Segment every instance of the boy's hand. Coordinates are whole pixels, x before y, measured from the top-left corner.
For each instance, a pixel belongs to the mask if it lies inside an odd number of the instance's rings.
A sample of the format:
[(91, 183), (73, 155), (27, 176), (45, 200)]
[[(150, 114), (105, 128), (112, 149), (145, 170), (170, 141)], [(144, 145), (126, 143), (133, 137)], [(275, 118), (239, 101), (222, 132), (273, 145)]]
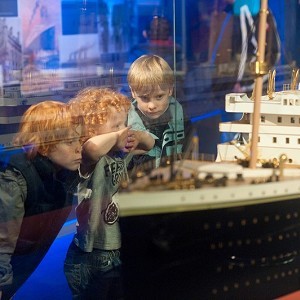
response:
[(124, 152), (128, 152), (126, 153), (133, 151), (137, 147), (139, 142), (138, 141), (136, 138), (136, 134), (135, 136), (134, 131), (130, 130), (128, 132), (127, 142), (124, 149)]
[(143, 154), (150, 150), (151, 150), (154, 145), (155, 141), (153, 137), (147, 132), (145, 131), (141, 131), (129, 130), (128, 134), (128, 138), (125, 150), (125, 152), (134, 152), (134, 154)]
[[(114, 147), (114, 150), (124, 150), (126, 147), (128, 139), (128, 134), (130, 127), (126, 127), (126, 128), (120, 130), (116, 132), (117, 134), (117, 139), (116, 143)], [(128, 152), (127, 150), (126, 152)]]
[(134, 151), (136, 155), (137, 154), (141, 154), (145, 153), (151, 149), (154, 145), (155, 142), (153, 138), (148, 132), (131, 130), (131, 127), (127, 127), (123, 129), (116, 132), (117, 136), (117, 141), (114, 147), (113, 148), (114, 151), (118, 151), (121, 150), (124, 152), (128, 153)]

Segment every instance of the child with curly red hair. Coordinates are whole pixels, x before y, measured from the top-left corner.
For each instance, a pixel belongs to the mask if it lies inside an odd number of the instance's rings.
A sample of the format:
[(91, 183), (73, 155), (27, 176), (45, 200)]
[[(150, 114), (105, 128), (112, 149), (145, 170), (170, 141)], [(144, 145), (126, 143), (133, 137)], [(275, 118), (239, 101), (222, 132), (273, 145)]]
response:
[(130, 100), (125, 96), (112, 90), (93, 87), (82, 90), (69, 104), (74, 112), (74, 114), (83, 117), (84, 130), (83, 151), (83, 163), (80, 169), (82, 181), (78, 188), (78, 204), (76, 208), (77, 224), (77, 231), (67, 253), (64, 269), (66, 277), (74, 299), (122, 299), (120, 268), (121, 264), (120, 255), (121, 240), (118, 219), (119, 215), (118, 198), (118, 190), (121, 180), (127, 177), (127, 166), (135, 153), (141, 153), (150, 150), (154, 144), (154, 140), (148, 132), (134, 131), (127, 125), (127, 119), (131, 104)]

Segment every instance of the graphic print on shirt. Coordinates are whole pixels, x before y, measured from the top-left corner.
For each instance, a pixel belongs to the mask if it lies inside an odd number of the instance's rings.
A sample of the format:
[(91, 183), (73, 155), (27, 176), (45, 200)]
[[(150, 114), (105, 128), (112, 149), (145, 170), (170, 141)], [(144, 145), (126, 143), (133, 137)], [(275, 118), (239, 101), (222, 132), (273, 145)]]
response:
[[(112, 182), (111, 182), (113, 186), (118, 186), (121, 180), (125, 166), (124, 162), (122, 161), (115, 161), (109, 164), (108, 164), (104, 167), (105, 171), (105, 176), (107, 177), (111, 177)], [(104, 218), (105, 223), (109, 225), (111, 225), (115, 223), (118, 219), (119, 213), (119, 209), (117, 205), (114, 201), (111, 201), (108, 205), (104, 211), (102, 211)]]
[(115, 186), (119, 184), (121, 180), (123, 174), (124, 168), (125, 165), (123, 161), (115, 161), (111, 163), (106, 165), (105, 164), (104, 170), (105, 168), (105, 176), (107, 177), (111, 176), (112, 181), (112, 185)]
[(103, 213), (104, 213), (104, 220), (106, 224), (111, 225), (115, 223), (118, 219), (119, 213), (119, 209), (116, 203), (112, 201), (112, 202), (109, 203), (107, 207)]

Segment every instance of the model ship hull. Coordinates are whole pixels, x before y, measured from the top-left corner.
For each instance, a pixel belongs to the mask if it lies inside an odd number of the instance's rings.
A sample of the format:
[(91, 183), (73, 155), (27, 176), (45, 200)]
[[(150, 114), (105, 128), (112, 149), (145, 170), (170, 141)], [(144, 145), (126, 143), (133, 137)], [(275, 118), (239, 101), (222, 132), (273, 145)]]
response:
[(121, 194), (120, 205), (121, 210), (122, 250), (125, 290), (127, 299), (273, 299), (298, 289), (300, 264), (299, 252), (300, 240), (300, 178), (281, 182), (271, 182), (252, 185), (225, 187), (216, 187), (192, 190), (138, 192)]

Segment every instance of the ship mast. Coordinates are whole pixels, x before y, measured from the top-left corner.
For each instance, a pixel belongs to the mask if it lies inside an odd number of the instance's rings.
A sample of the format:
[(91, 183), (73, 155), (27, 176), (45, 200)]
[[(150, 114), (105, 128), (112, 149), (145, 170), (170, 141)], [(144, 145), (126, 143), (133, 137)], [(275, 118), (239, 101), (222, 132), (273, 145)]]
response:
[(255, 169), (257, 161), (257, 152), (258, 136), (260, 117), (260, 103), (262, 94), (263, 84), (263, 75), (266, 75), (265, 68), (265, 54), (266, 32), (267, 19), (268, 7), (268, 0), (261, 0), (261, 5), (259, 21), (258, 44), (257, 59), (254, 65), (254, 72), (256, 76), (254, 88), (254, 107), (252, 123), (252, 134), (251, 149), (250, 162), (249, 167)]

